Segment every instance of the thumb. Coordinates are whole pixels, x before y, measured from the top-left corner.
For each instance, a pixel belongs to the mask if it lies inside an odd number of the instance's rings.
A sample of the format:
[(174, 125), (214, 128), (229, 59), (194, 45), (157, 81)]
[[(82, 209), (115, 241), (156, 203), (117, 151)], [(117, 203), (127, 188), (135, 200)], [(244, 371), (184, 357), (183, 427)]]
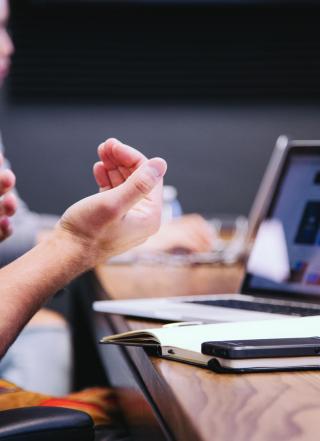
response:
[[(166, 173), (167, 167), (166, 161), (161, 158), (154, 158), (145, 162), (131, 175), (128, 178), (125, 182), (107, 193), (111, 196), (111, 192), (113, 193), (112, 197), (114, 205), (120, 209), (120, 212), (125, 213), (133, 206), (146, 196), (150, 194), (155, 187), (161, 182), (164, 175)], [(160, 198), (160, 192), (159, 194), (159, 200)]]

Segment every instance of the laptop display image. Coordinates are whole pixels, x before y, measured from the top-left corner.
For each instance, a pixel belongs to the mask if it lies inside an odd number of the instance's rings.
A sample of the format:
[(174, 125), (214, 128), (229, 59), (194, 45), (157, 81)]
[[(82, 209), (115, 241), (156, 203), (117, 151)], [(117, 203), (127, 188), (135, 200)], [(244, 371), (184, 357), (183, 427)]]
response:
[(208, 295), (113, 301), (100, 301), (94, 303), (94, 309), (98, 311), (170, 321), (185, 321), (218, 322), (265, 319), (273, 319), (277, 316), (299, 316), (320, 315), (320, 141), (288, 141), (278, 165), (277, 172), (273, 174), (273, 181), (268, 194), (264, 190), (265, 196), (264, 213), (247, 263), (246, 272), (239, 294)]
[(299, 153), (289, 155), (280, 186), (269, 210), (268, 217), (280, 221), (284, 232), (290, 267), (290, 275), (285, 281), (276, 283), (269, 280), (254, 276), (248, 277), (246, 283), (247, 287), (255, 291), (275, 290), (290, 293), (305, 293), (320, 295), (320, 157), (316, 154), (305, 154)]

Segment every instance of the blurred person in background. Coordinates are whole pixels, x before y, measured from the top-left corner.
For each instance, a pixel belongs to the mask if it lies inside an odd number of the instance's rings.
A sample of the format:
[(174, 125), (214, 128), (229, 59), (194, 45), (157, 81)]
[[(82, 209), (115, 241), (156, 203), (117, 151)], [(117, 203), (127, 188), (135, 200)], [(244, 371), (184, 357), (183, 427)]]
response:
[[(67, 323), (61, 315), (43, 307), (30, 321), (0, 363), (0, 376), (31, 390), (60, 395), (70, 391), (72, 374), (72, 352), (70, 332)], [(209, 251), (212, 247), (212, 238), (210, 229), (203, 218), (198, 215), (186, 215), (163, 224), (158, 233), (137, 249), (139, 252), (184, 250), (188, 252)], [(14, 191), (16, 198), (16, 211), (11, 221), (13, 233), (11, 237), (0, 244), (0, 265), (3, 266), (21, 255), (35, 245), (44, 231), (52, 230), (59, 217), (31, 212), (15, 190)], [(0, 0), (0, 86), (10, 70), (10, 60), (15, 48), (6, 29), (9, 16), (9, 5), (7, 0)], [(10, 164), (5, 158), (2, 169), (10, 170)], [(0, 153), (4, 150), (0, 138)], [(50, 344), (50, 351), (46, 350)], [(46, 375), (50, 369), (50, 376)], [(35, 358), (38, 362), (34, 363)]]
[[(104, 262), (108, 259), (142, 243), (159, 229), (161, 218), (163, 176), (167, 167), (165, 161), (160, 158), (147, 159), (142, 153), (114, 139), (110, 139), (100, 145), (98, 151), (100, 160), (94, 165), (94, 174), (100, 191), (83, 199), (69, 207), (46, 238), (29, 251), (0, 270), (1, 301), (0, 306), (0, 358), (6, 359), (5, 353), (31, 317), (52, 294), (78, 276)], [(29, 406), (51, 406), (66, 407), (86, 411), (98, 425), (110, 423), (116, 409), (111, 390), (105, 387), (88, 389), (56, 399), (47, 394), (42, 394), (23, 390), (18, 386), (0, 378), (0, 410)], [(0, 196), (4, 196), (0, 201), (0, 238), (5, 239), (10, 233), (9, 216), (13, 214), (16, 208), (16, 197), (7, 193), (13, 188), (15, 178), (12, 172), (6, 170), (0, 172)], [(56, 360), (60, 357), (59, 347), (51, 345), (51, 340), (42, 341), (38, 339), (40, 328), (35, 326), (30, 343), (43, 345), (42, 357), (46, 358), (46, 353), (54, 352)], [(34, 354), (32, 345), (27, 348), (28, 360), (37, 365), (41, 360), (29, 358)], [(46, 377), (48, 382), (56, 364), (47, 367)]]
[[(35, 315), (20, 336), (12, 346), (7, 354), (0, 362), (0, 377), (5, 378), (24, 387), (43, 392), (61, 394), (69, 392), (71, 385), (72, 357), (71, 338), (68, 326), (64, 318), (57, 313), (47, 309), (43, 309)], [(19, 196), (16, 190), (13, 190), (15, 203), (15, 213), (11, 219), (11, 226), (7, 234), (14, 232), (8, 240), (0, 242), (0, 265), (3, 266), (12, 261), (34, 246), (37, 241), (38, 234), (45, 229), (52, 229), (58, 218), (53, 216), (41, 215), (31, 212)], [(9, 17), (9, 5), (7, 0), (0, 0), (0, 87), (9, 73), (14, 47), (6, 28)], [(1, 165), (1, 170), (10, 171), (10, 164), (5, 158)], [(52, 350), (47, 352), (45, 342), (51, 345)], [(46, 374), (51, 365), (55, 368), (50, 370), (50, 380)], [(0, 153), (4, 151), (1, 138), (0, 139)], [(37, 363), (33, 363), (36, 358)]]

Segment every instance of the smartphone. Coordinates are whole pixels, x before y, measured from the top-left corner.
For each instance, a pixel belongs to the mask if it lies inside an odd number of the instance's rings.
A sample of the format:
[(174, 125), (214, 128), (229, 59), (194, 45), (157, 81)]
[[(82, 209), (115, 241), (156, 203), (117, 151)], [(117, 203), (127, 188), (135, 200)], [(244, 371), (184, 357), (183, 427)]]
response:
[(320, 354), (320, 337), (309, 337), (307, 338), (291, 338), (271, 339), (249, 340), (215, 341), (203, 342), (201, 349), (203, 354), (210, 355), (224, 359), (240, 359), (292, 357), (319, 356)]

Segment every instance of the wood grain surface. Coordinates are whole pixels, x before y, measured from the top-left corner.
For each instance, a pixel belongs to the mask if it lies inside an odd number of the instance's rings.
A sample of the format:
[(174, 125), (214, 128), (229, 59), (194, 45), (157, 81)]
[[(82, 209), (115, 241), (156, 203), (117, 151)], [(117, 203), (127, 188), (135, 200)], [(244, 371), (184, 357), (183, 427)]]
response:
[(145, 297), (153, 297), (176, 296), (199, 294), (222, 293), (233, 293), (239, 289), (243, 274), (242, 266), (236, 265), (227, 267), (204, 265), (187, 266), (151, 265), (132, 265), (132, 266), (120, 265), (107, 265), (99, 267), (96, 271), (98, 278), (103, 286), (108, 292), (109, 296), (116, 299), (123, 299)]
[[(202, 368), (149, 356), (140, 348), (128, 348), (128, 354), (140, 373), (144, 383), (175, 440), (188, 441), (198, 440), (207, 441), (309, 441), (318, 440), (318, 425), (320, 421), (320, 373), (313, 371), (286, 373), (242, 374), (218, 374)], [(231, 292), (235, 292), (241, 280), (242, 272), (240, 266), (228, 267), (215, 267), (205, 266), (178, 268), (132, 266), (105, 266), (98, 269), (96, 273), (101, 284), (112, 298), (132, 298), (136, 297)], [(117, 316), (112, 316), (114, 328), (118, 332), (133, 329), (156, 327), (159, 323), (124, 318)]]

